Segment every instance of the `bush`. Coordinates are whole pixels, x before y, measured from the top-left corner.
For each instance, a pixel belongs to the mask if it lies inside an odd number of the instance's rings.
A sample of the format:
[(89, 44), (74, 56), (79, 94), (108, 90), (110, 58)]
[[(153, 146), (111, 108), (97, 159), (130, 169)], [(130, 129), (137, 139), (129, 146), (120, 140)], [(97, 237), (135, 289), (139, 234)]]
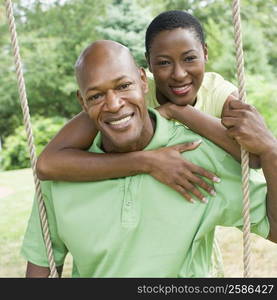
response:
[[(23, 125), (16, 129), (14, 133), (6, 138), (3, 145), (2, 162), (2, 168), (5, 170), (11, 170), (16, 169), (27, 168), (31, 166), (28, 146), (27, 141), (27, 136)], [(58, 117), (48, 118), (36, 117), (32, 122), (32, 126), (35, 144), (36, 150), (36, 155), (39, 155), (43, 149), (54, 135), (56, 134), (61, 127), (67, 120), (64, 118)]]
[(276, 100), (277, 90), (276, 83), (274, 77), (271, 82), (262, 75), (248, 75), (246, 78), (247, 98), (247, 102), (248, 102), (256, 107), (258, 111), (262, 114), (268, 127), (277, 138), (277, 113), (276, 115), (277, 107), (277, 98)]

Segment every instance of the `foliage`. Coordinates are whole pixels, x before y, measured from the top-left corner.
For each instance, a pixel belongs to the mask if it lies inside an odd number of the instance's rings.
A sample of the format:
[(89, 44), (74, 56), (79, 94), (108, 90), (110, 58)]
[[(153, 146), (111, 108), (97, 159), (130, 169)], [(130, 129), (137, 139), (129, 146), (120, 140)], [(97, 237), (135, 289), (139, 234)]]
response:
[[(33, 1), (33, 5), (25, 6), (26, 1), (18, 1), (19, 5), (15, 5), (15, 16), (22, 59), (27, 93), (31, 115), (42, 115), (46, 117), (58, 115), (68, 118), (80, 111), (80, 107), (75, 95), (77, 87), (74, 76), (74, 64), (81, 50), (88, 44), (99, 37), (95, 29), (100, 20), (94, 16), (104, 15), (108, 0), (98, 2), (86, 0), (73, 0), (62, 4), (59, 0), (47, 8), (41, 1)], [(0, 23), (0, 42), (0, 59), (1, 63), (0, 74), (0, 133), (3, 138), (11, 133), (21, 122), (21, 111), (18, 101), (18, 95), (15, 72), (11, 50), (7, 25)]]
[(108, 8), (109, 13), (100, 23), (97, 27), (98, 33), (105, 39), (111, 39), (120, 43), (128, 47), (135, 58), (137, 62), (140, 66), (146, 67), (147, 65), (144, 55), (144, 37), (147, 26), (150, 22), (152, 18), (151, 14), (148, 8), (140, 8), (137, 3), (131, 0), (117, 0), (112, 3)]
[(246, 77), (247, 81), (247, 102), (248, 102), (256, 107), (258, 111), (262, 114), (269, 128), (277, 138), (277, 99), (276, 101), (277, 89), (276, 82), (271, 81), (267, 81), (263, 76), (259, 74), (260, 75), (249, 75)]
[[(27, 138), (24, 126), (19, 126), (12, 135), (8, 136), (6, 140), (3, 148), (2, 157), (2, 166), (4, 170), (10, 170), (30, 167), (30, 159), (27, 142)], [(39, 155), (50, 139), (54, 137), (54, 136), (65, 122), (66, 120), (60, 117), (55, 117), (53, 118), (34, 118), (32, 126), (33, 132), (36, 148), (36, 154)]]

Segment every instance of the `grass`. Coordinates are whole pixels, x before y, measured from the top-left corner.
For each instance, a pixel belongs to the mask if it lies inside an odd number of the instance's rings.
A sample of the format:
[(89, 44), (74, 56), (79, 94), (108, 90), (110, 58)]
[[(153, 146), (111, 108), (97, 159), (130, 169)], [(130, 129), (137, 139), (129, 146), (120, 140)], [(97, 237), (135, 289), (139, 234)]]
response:
[[(1, 243), (0, 252), (0, 277), (25, 277), (26, 262), (20, 254), (20, 250), (24, 233), (26, 228), (32, 205), (35, 190), (34, 185), (33, 177), (31, 169), (23, 169), (12, 171), (0, 172), (0, 245)], [(65, 265), (64, 277), (70, 277), (70, 258), (69, 256)], [(1, 197), (1, 191), (7, 196)]]
[[(23, 169), (12, 171), (0, 172), (0, 267), (0, 277), (24, 277), (26, 265), (26, 263), (20, 254), (20, 249), (23, 237), (31, 209), (34, 193), (34, 185), (31, 169)], [(234, 228), (228, 228), (218, 227), (218, 239), (222, 252), (224, 263), (225, 277), (243, 277), (243, 254), (242, 233), (238, 230)], [(269, 278), (272, 277), (277, 277), (277, 245), (252, 234), (252, 276)], [(72, 259), (69, 255), (66, 260), (63, 277), (70, 277)]]

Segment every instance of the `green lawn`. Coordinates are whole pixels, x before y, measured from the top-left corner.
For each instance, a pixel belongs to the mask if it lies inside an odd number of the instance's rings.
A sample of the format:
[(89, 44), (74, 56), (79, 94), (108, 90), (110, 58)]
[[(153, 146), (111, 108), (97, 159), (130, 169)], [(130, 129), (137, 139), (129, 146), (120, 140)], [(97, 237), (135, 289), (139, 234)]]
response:
[(8, 188), (12, 193), (6, 196), (0, 198), (0, 245), (1, 243), (0, 252), (0, 277), (23, 277), (25, 270), (25, 262), (20, 255), (20, 247), (30, 211), (34, 192), (34, 186), (32, 177), (32, 173), (30, 169), (23, 169), (18, 171), (14, 171), (0, 172), (0, 188)]
[[(12, 171), (0, 172), (0, 253), (0, 277), (24, 277), (25, 275), (26, 262), (20, 254), (20, 249), (30, 213), (35, 190), (33, 177), (31, 169), (23, 169)], [(69, 264), (70, 256), (64, 270), (64, 277), (70, 276)], [(1, 192), (10, 191), (8, 195), (1, 197)]]

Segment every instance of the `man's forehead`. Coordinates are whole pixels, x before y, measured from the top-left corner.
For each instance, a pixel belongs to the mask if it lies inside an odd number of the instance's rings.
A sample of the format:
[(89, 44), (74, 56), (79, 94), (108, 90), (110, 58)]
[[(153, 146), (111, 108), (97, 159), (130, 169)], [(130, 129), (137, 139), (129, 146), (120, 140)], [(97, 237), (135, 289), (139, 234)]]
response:
[(104, 65), (112, 62), (116, 60), (119, 64), (123, 64), (125, 60), (131, 63), (134, 63), (134, 60), (128, 48), (116, 42), (108, 40), (104, 40), (102, 41), (98, 41), (93, 43), (83, 51), (78, 60), (76, 64), (77, 69), (87, 65), (87, 64)]
[(100, 76), (104, 79), (108, 77), (111, 78), (111, 76), (114, 78), (126, 76), (133, 76), (138, 73), (138, 69), (132, 56), (128, 49), (120, 44), (115, 43), (102, 43), (93, 45), (85, 50), (83, 54), (79, 59), (76, 65), (77, 76), (79, 80), (84, 81), (95, 79)]
[(79, 83), (85, 90), (89, 87), (96, 87), (111, 83), (111, 82), (115, 83), (121, 80), (130, 80), (132, 81), (137, 79), (139, 74), (138, 69), (132, 62), (122, 59), (104, 59), (106, 60), (98, 61), (94, 62), (85, 64), (83, 69), (79, 75)]

